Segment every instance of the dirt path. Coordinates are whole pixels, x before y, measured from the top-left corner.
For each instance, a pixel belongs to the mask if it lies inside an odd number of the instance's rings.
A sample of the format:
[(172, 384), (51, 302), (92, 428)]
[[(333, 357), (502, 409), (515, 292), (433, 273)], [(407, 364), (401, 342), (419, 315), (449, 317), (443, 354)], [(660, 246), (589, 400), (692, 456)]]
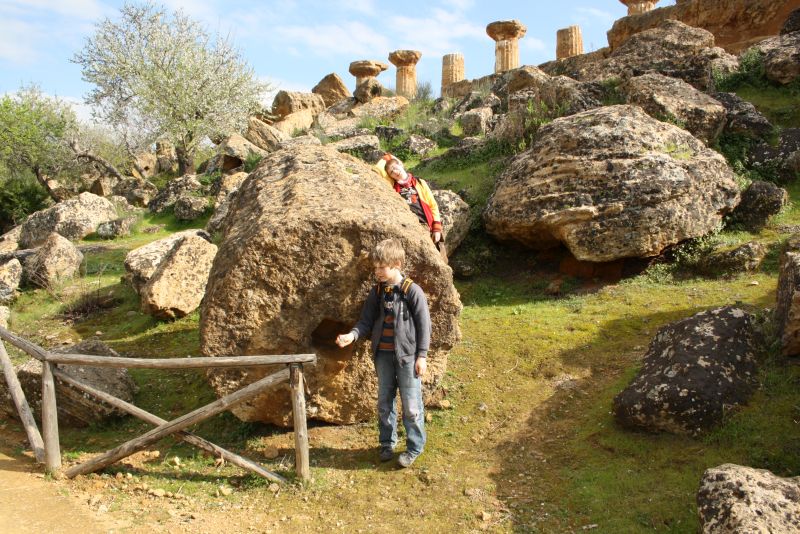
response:
[(31, 534), (49, 533), (54, 534), (81, 532), (87, 534), (103, 534), (115, 531), (114, 526), (90, 513), (88, 507), (82, 506), (72, 497), (61, 494), (59, 486), (44, 478), (41, 467), (25, 456), (17, 455), (13, 452), (20, 442), (14, 437), (3, 431), (0, 435), (0, 533)]

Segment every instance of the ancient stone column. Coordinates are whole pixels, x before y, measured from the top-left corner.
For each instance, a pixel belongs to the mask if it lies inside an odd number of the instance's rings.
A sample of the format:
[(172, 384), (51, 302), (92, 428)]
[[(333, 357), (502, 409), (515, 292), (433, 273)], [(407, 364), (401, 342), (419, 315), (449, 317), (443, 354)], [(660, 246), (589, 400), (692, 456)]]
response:
[(388, 57), (389, 61), (397, 67), (396, 78), (396, 94), (412, 100), (416, 95), (417, 89), (416, 64), (419, 60), (422, 54), (421, 52), (412, 50), (397, 50), (390, 53)]
[(519, 67), (520, 62), (519, 57), (519, 39), (525, 35), (527, 28), (519, 21), (513, 20), (491, 22), (486, 29), (487, 33), (496, 43), (495, 54), (496, 58), (495, 65), (495, 73), (499, 73)]
[(583, 46), (581, 30), (579, 26), (574, 25), (557, 31), (557, 44), (556, 59), (562, 59), (583, 54)]
[(442, 65), (441, 95), (444, 96), (446, 87), (452, 84), (463, 80), (465, 75), (464, 64), (464, 58), (462, 54), (458, 53), (454, 53), (443, 56)]
[(644, 13), (650, 11), (654, 9), (659, 0), (621, 0), (619, 1), (628, 7), (628, 16)]
[(388, 65), (381, 62), (369, 60), (363, 60), (352, 62), (349, 67), (349, 72), (356, 77), (356, 88), (368, 79), (377, 77), (380, 73), (388, 69)]

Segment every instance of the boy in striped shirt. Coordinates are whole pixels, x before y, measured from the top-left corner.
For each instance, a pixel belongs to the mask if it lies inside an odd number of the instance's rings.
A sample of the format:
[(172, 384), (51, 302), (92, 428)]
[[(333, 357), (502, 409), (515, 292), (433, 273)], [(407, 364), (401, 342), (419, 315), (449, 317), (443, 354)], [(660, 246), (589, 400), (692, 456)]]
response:
[(373, 258), (378, 285), (372, 288), (363, 307), (360, 319), (351, 332), (337, 336), (336, 342), (340, 347), (344, 347), (365, 336), (370, 335), (374, 362), (378, 378), (378, 406), (380, 457), (381, 461), (392, 460), (397, 440), (397, 417), (395, 405), (395, 398), (399, 388), (403, 412), (403, 423), (406, 433), (406, 451), (399, 455), (398, 462), (401, 467), (409, 467), (423, 451), (426, 440), (421, 384), (421, 378), (427, 370), (426, 358), (430, 343), (431, 323), (427, 301), (423, 291), (418, 285), (403, 275), (401, 271), (405, 256), (401, 243), (393, 238), (379, 242), (373, 254)]

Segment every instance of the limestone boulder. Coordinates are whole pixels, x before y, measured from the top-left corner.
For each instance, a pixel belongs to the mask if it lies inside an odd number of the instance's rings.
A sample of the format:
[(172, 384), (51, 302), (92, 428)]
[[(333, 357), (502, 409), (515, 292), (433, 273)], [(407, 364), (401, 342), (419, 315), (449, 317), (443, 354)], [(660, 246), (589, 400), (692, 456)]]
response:
[(627, 83), (624, 90), (627, 95), (627, 103), (642, 107), (651, 117), (677, 124), (708, 144), (718, 137), (725, 123), (727, 115), (725, 107), (713, 98), (681, 80), (654, 73), (650, 73), (632, 78)]
[(506, 72), (494, 82), (493, 93), (497, 94), (500, 100), (505, 103), (504, 109), (511, 110), (512, 105), (509, 99), (516, 92), (526, 92), (527, 99), (537, 111), (547, 110), (562, 115), (568, 115), (601, 106), (601, 90), (596, 86), (589, 83), (579, 82), (569, 77), (561, 75), (549, 75), (539, 68), (532, 66), (523, 66)]
[(300, 132), (305, 132), (313, 126), (315, 116), (311, 109), (303, 109), (285, 116), (280, 120), (275, 123), (271, 126), (289, 137), (296, 137)]
[(314, 116), (327, 108), (324, 100), (321, 95), (314, 93), (293, 92), (280, 90), (274, 98), (272, 108), (272, 114), (282, 118), (299, 111), (309, 109)]
[(20, 261), (16, 258), (11, 258), (10, 260), (0, 261), (0, 304), (8, 303), (15, 299), (17, 289), (21, 284), (23, 270)]
[(108, 197), (114, 195), (114, 188), (119, 180), (111, 176), (100, 176), (93, 181), (88, 191), (100, 197)]
[(113, 204), (106, 199), (85, 191), (78, 196), (59, 203), (49, 208), (31, 214), (22, 225), (20, 233), (19, 244), (21, 248), (33, 248), (43, 243), (53, 231), (70, 240), (77, 240), (95, 232), (99, 224), (116, 219), (117, 214)]
[(164, 138), (156, 142), (156, 149), (157, 169), (159, 173), (172, 172), (177, 172), (178, 168), (178, 162), (176, 149), (172, 143)]
[(0, 306), (0, 327), (8, 328), (9, 324), (10, 316), (11, 316), (10, 309), (6, 306)]
[(375, 127), (374, 132), (381, 140), (388, 142), (397, 137), (404, 135), (406, 132), (401, 128), (392, 126), (379, 125)]
[[(429, 236), (400, 197), (366, 163), (328, 147), (303, 147), (273, 153), (243, 184), (233, 200), (223, 225), (220, 249), (213, 264), (201, 310), (201, 350), (207, 355), (318, 353), (318, 364), (306, 370), (310, 395), (307, 406), (310, 418), (337, 423), (361, 422), (373, 417), (377, 385), (367, 341), (362, 340), (343, 350), (335, 346), (335, 336), (348, 331), (357, 320), (369, 289), (375, 284), (370, 252), (378, 241), (391, 237), (401, 240), (406, 252), (405, 273), (421, 285), (429, 300), (433, 330), (424, 390), (429, 395), (444, 375), (448, 352), (459, 338), (458, 317), (461, 307), (451, 272), (437, 252)], [(283, 387), (231, 409), (239, 419), (287, 425), (291, 418), (289, 391)], [(249, 369), (245, 371), (210, 372), (210, 383), (221, 396), (278, 369)]]
[(724, 106), (727, 114), (723, 132), (729, 134), (743, 135), (747, 137), (765, 139), (771, 135), (774, 129), (773, 125), (757, 110), (753, 104), (744, 100), (734, 93), (718, 92), (711, 95), (714, 99)]
[(409, 105), (409, 101), (404, 97), (400, 96), (390, 97), (380, 97), (373, 98), (369, 103), (354, 106), (350, 113), (356, 117), (372, 117), (379, 120), (391, 119), (399, 115), (406, 110)]
[(19, 241), (22, 230), (22, 226), (16, 226), (4, 234), (0, 235), (0, 254), (11, 252), (15, 251), (19, 249)]
[(212, 162), (207, 172), (219, 171), (223, 173), (226, 173), (243, 166), (246, 161), (250, 158), (257, 157), (263, 157), (267, 152), (249, 141), (239, 134), (232, 134), (225, 139), (218, 147), (218, 155)]
[(135, 163), (133, 170), (134, 174), (139, 178), (145, 180), (154, 176), (158, 173), (158, 162), (157, 157), (155, 154), (148, 152), (144, 152), (137, 155), (135, 159)]
[(761, 243), (753, 241), (733, 247), (722, 247), (712, 251), (700, 261), (700, 268), (704, 273), (714, 276), (728, 276), (741, 273), (754, 272), (762, 263), (767, 253), (767, 247)]
[(248, 128), (244, 135), (245, 139), (264, 151), (271, 152), (278, 149), (281, 142), (289, 139), (289, 135), (280, 130), (271, 126), (255, 117), (251, 117), (248, 121)]
[(759, 143), (752, 147), (748, 158), (751, 166), (755, 168), (764, 168), (777, 174), (777, 178), (783, 182), (788, 183), (792, 182), (800, 176), (800, 166), (798, 162), (800, 158), (800, 128), (784, 128), (780, 132), (777, 144), (773, 144), (766, 142)]
[(469, 206), (457, 193), (447, 190), (433, 190), (433, 194), (439, 208), (443, 227), (443, 234), (448, 254), (452, 254), (456, 250), (468, 233), (470, 226), (470, 210)]
[(630, 384), (614, 398), (613, 409), (616, 421), (624, 427), (679, 434), (697, 435), (721, 422), (724, 414), (732, 408), (746, 403), (757, 385), (756, 354), (759, 348), (751, 314), (733, 305), (705, 311), (661, 328), (651, 342), (642, 362), (642, 368)]
[(357, 102), (364, 104), (371, 102), (374, 99), (383, 95), (383, 87), (379, 81), (375, 78), (368, 78), (359, 84), (354, 93), (354, 97)]
[(174, 206), (174, 212), (176, 219), (184, 221), (189, 221), (197, 219), (203, 216), (209, 207), (209, 201), (204, 197), (200, 197), (188, 195), (185, 195), (178, 198)]
[(161, 319), (175, 319), (183, 317), (197, 309), (205, 293), (205, 289), (212, 263), (217, 252), (217, 246), (196, 235), (186, 235), (177, 241), (158, 266), (142, 289), (141, 296), (142, 311)]
[(547, 62), (538, 65), (538, 68), (550, 76), (564, 75), (577, 80), (587, 80), (591, 79), (597, 71), (597, 66), (610, 55), (611, 51), (610, 47), (604, 47), (597, 50), (587, 53)]
[(781, 478), (767, 470), (731, 464), (725, 464), (705, 470), (696, 498), (702, 534), (749, 533), (787, 533), (800, 531), (800, 477)]
[(114, 195), (123, 197), (131, 204), (138, 207), (146, 207), (155, 196), (159, 193), (158, 189), (153, 183), (141, 178), (129, 177), (115, 184), (113, 191)]
[(123, 237), (131, 234), (132, 229), (138, 220), (138, 216), (127, 216), (108, 222), (101, 224), (98, 228), (96, 234), (103, 239), (114, 239), (118, 237)]
[(362, 135), (345, 139), (331, 143), (328, 146), (338, 151), (350, 154), (369, 163), (374, 162), (384, 154), (380, 149), (380, 141), (376, 135)]
[(764, 55), (764, 69), (767, 78), (775, 82), (785, 85), (789, 84), (800, 77), (800, 30), (795, 32), (771, 38)]
[(193, 193), (202, 193), (204, 188), (202, 183), (198, 179), (196, 175), (189, 174), (172, 179), (166, 185), (148, 204), (148, 209), (153, 213), (161, 213), (174, 206), (179, 198), (190, 195)]
[(72, 277), (78, 273), (83, 260), (83, 254), (67, 239), (57, 233), (53, 232), (31, 257), (25, 258), (24, 269), (24, 275), (28, 282), (39, 287), (50, 288), (64, 280)]
[(201, 237), (210, 243), (211, 239), (207, 232), (200, 230), (188, 230), (178, 232), (167, 237), (147, 244), (131, 251), (127, 254), (124, 264), (126, 273), (124, 277), (125, 281), (130, 284), (137, 293), (141, 293), (142, 289), (147, 283), (165, 258), (180, 240), (186, 237), (195, 236)]
[(800, 7), (792, 11), (786, 19), (780, 31), (780, 35), (787, 35), (795, 32), (800, 31)]
[(429, 152), (435, 149), (437, 146), (436, 142), (423, 136), (415, 134), (411, 134), (400, 146), (401, 150), (414, 155), (424, 157)]
[(341, 101), (352, 97), (352, 94), (343, 81), (336, 73), (331, 73), (324, 77), (317, 85), (312, 88), (312, 92), (321, 96), (325, 104), (325, 107), (330, 107)]
[(740, 225), (745, 229), (751, 232), (758, 232), (767, 225), (771, 217), (779, 213), (788, 201), (788, 192), (784, 189), (771, 182), (759, 181), (753, 181), (741, 195), (741, 201), (731, 214), (730, 223)]
[(489, 120), (491, 119), (493, 114), (491, 108), (485, 107), (481, 107), (463, 113), (459, 118), (464, 134), (468, 136), (482, 135), (486, 133), (488, 129)]
[(280, 149), (287, 149), (291, 150), (297, 147), (304, 146), (321, 146), (322, 144), (319, 138), (309, 134), (310, 135), (304, 135), (289, 139), (287, 141), (283, 141), (280, 145)]
[[(94, 424), (103, 424), (127, 414), (55, 378), (59, 425), (75, 427), (83, 427)], [(68, 365), (59, 367), (61, 371), (73, 378), (125, 401), (133, 403), (135, 394), (138, 390), (127, 369)], [(16, 367), (17, 375), (23, 390), (34, 414), (38, 418), (41, 413), (41, 387), (42, 364), (37, 360), (30, 360)], [(89, 339), (70, 347), (62, 347), (50, 350), (58, 353), (95, 355), (119, 357), (118, 353), (99, 340)], [(0, 383), (0, 410), (12, 417), (18, 417), (15, 407), (10, 400), (5, 382), (3, 379)]]
[(739, 193), (734, 176), (723, 157), (679, 127), (653, 119), (636, 106), (621, 105), (605, 107), (557, 119), (542, 127), (534, 146), (514, 158), (498, 179), (484, 213), (487, 231), (499, 239), (516, 241), (533, 248), (549, 248), (562, 242), (579, 261), (605, 262), (630, 257), (648, 257), (658, 255), (668, 246), (690, 238), (703, 236), (719, 226), (723, 217), (739, 203)]
[(777, 293), (777, 302), (775, 314), (781, 346), (781, 351), (784, 356), (794, 356), (800, 354), (800, 234), (795, 234), (788, 239), (784, 245), (779, 262), (779, 275)]

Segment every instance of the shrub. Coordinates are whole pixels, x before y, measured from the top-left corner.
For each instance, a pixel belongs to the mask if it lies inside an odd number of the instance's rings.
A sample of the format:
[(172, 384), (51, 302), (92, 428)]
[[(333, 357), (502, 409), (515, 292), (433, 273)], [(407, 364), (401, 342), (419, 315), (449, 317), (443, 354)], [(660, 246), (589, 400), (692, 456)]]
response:
[(45, 208), (48, 204), (49, 196), (32, 176), (0, 178), (0, 234), (4, 233), (22, 222), (29, 214)]
[(249, 173), (253, 171), (257, 166), (263, 158), (263, 156), (259, 154), (253, 153), (249, 153), (247, 157), (244, 162), (244, 171)]
[(735, 73), (726, 73), (714, 72), (714, 83), (717, 91), (724, 92), (734, 92), (745, 85), (749, 85), (753, 87), (763, 87), (771, 84), (765, 77), (764, 56), (760, 50), (754, 48), (750, 48), (740, 57), (739, 68)]

